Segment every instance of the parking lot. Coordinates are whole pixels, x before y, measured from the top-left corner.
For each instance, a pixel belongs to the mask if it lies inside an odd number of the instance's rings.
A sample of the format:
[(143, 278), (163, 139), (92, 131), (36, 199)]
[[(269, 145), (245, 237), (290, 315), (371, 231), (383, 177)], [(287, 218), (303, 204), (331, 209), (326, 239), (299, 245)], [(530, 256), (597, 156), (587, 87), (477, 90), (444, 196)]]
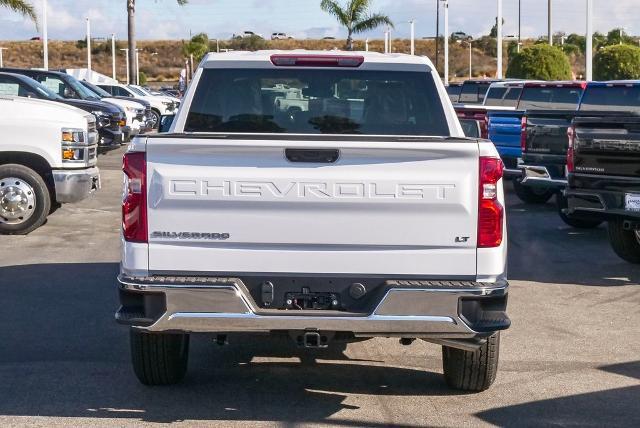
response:
[(529, 206), (508, 194), (511, 293), (509, 312), (514, 325), (502, 335), (501, 369), (493, 389), (475, 396), (452, 392), (441, 377), (440, 347), (419, 341), (405, 348), (393, 339), (379, 339), (349, 345), (346, 351), (319, 355), (315, 361), (285, 342), (233, 341), (223, 348), (204, 337), (194, 340), (189, 374), (181, 386), (149, 389), (139, 384), (130, 366), (127, 331), (115, 323), (113, 315), (118, 306), (115, 279), (118, 271), (121, 173), (119, 149), (99, 158), (103, 189), (89, 200), (57, 210), (43, 227), (28, 236), (2, 236), (3, 250), (0, 262), (0, 289), (2, 300), (0, 344), (0, 426), (31, 424), (45, 426), (122, 426), (171, 421), (194, 426), (224, 422), (226, 426), (257, 425), (420, 426), (505, 425), (640, 426), (640, 269), (617, 258), (610, 248), (605, 227), (584, 231), (567, 228), (557, 216), (554, 205)]

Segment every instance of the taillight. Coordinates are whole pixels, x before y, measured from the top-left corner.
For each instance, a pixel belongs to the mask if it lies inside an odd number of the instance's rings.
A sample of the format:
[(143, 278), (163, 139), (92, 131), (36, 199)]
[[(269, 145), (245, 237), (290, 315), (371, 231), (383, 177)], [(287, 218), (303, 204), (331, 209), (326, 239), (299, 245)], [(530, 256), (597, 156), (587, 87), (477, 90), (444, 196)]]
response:
[(284, 67), (349, 67), (356, 68), (361, 66), (365, 60), (363, 56), (350, 56), (328, 55), (308, 55), (286, 54), (275, 54), (270, 57), (271, 61), (275, 66)]
[(504, 165), (499, 158), (487, 157), (480, 157), (480, 176), (479, 201), (478, 224), (478, 248), (493, 248), (501, 245), (503, 238), (504, 208), (498, 200), (498, 183), (503, 176)]
[(567, 170), (569, 173), (573, 173), (575, 169), (574, 149), (575, 141), (575, 126), (570, 126), (567, 131), (568, 140), (567, 161)]
[(521, 130), (520, 141), (521, 149), (523, 153), (526, 152), (526, 148), (527, 130), (527, 120), (526, 116), (523, 116), (521, 122)]
[(123, 158), (123, 171), (125, 175), (125, 181), (122, 208), (122, 226), (124, 239), (129, 242), (148, 243), (147, 222), (146, 189), (146, 154), (143, 152), (134, 152), (132, 153), (126, 153)]

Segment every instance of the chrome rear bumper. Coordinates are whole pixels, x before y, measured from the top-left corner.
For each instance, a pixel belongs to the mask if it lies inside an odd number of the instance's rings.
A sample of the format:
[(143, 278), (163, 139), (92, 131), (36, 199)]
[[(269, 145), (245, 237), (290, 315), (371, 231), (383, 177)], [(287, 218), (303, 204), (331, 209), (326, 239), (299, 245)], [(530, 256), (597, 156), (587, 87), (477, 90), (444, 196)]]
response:
[(567, 187), (568, 181), (565, 179), (554, 179), (551, 175), (546, 167), (542, 166), (532, 166), (522, 165), (522, 184), (533, 187), (539, 187), (563, 189)]
[[(449, 282), (443, 286), (434, 281), (430, 287), (426, 281), (387, 281), (392, 285), (371, 314), (353, 314), (336, 311), (326, 311), (264, 310), (257, 307), (244, 288), (241, 280), (230, 278), (190, 278), (186, 281), (176, 278), (165, 278), (161, 281), (136, 280), (120, 276), (119, 280), (121, 290), (134, 294), (163, 296), (165, 305), (158, 317), (151, 317), (146, 324), (135, 321), (144, 319), (144, 313), (134, 314), (123, 306), (115, 316), (119, 322), (150, 332), (175, 331), (209, 333), (267, 333), (273, 331), (311, 330), (353, 333), (357, 337), (389, 336), (423, 338), (476, 338), (480, 333), (472, 328), (461, 313), (461, 299), (502, 299), (505, 305), (509, 285), (505, 282), (495, 284), (481, 283), (466, 283), (473, 285), (451, 286)], [(510, 324), (504, 312), (499, 311), (490, 316), (492, 322), (501, 317), (494, 330), (506, 329)]]

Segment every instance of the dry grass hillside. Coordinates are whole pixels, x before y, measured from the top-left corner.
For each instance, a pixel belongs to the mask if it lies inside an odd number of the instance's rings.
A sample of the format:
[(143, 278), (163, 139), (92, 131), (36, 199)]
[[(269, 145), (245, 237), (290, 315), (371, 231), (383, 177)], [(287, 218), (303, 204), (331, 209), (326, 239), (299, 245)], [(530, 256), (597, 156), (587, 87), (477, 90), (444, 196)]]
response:
[[(141, 71), (145, 72), (150, 82), (176, 82), (180, 70), (184, 65), (183, 41), (139, 41)], [(42, 43), (38, 41), (0, 42), (0, 46), (9, 48), (4, 53), (4, 64), (8, 67), (34, 68), (42, 66)], [(64, 68), (86, 68), (87, 54), (86, 48), (80, 43), (72, 41), (51, 41), (49, 45), (49, 65), (51, 69)], [(289, 50), (298, 49), (327, 50), (344, 47), (345, 42), (341, 40), (284, 40), (261, 42), (260, 48)], [(466, 78), (469, 72), (469, 47), (452, 43), (450, 52), (451, 56), (450, 71), (452, 77)], [(111, 76), (111, 42), (94, 42), (92, 48), (92, 63), (95, 71)], [(495, 60), (480, 50), (473, 49), (473, 76), (488, 76), (495, 73)], [(435, 61), (435, 44), (433, 40), (420, 40), (416, 42), (417, 55), (426, 55)], [(125, 56), (123, 52), (118, 51), (117, 64), (117, 73), (120, 80), (126, 80)], [(394, 40), (392, 46), (394, 52), (410, 53), (410, 40)], [(385, 43), (381, 40), (370, 41), (370, 50), (382, 52)], [(220, 48), (230, 48), (234, 46), (231, 41), (221, 41)], [(357, 41), (355, 49), (364, 50), (364, 41)], [(124, 42), (118, 42), (118, 49), (126, 47)], [(440, 63), (441, 70), (443, 54), (441, 46)], [(215, 50), (215, 41), (211, 46)]]

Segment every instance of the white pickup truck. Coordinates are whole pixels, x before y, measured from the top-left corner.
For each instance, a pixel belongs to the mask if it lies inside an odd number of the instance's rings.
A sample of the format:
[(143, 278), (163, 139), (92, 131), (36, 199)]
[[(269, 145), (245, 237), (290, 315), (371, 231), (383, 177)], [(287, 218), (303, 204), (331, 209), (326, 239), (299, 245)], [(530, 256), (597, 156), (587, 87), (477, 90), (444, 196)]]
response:
[(0, 96), (0, 186), (0, 234), (27, 234), (41, 226), (51, 211), (60, 204), (77, 202), (84, 199), (99, 188), (99, 171), (96, 166), (98, 136), (95, 117), (91, 114), (73, 107), (56, 102), (9, 96)]
[[(503, 166), (493, 145), (488, 141), (465, 138), (442, 83), (426, 57), (364, 53), (297, 51), (209, 54), (201, 63), (169, 133), (135, 138), (124, 157), (123, 248), (119, 286), (121, 305), (115, 318), (130, 327), (132, 360), (138, 379), (147, 386), (178, 383), (186, 374), (190, 333), (213, 333), (222, 344), (235, 334), (288, 335), (301, 347), (318, 349), (374, 337), (398, 338), (405, 346), (419, 339), (443, 346), (444, 377), (453, 388), (470, 391), (486, 390), (496, 378), (500, 330), (508, 329), (505, 214), (502, 181)], [(292, 115), (276, 108), (268, 92), (284, 84), (300, 89), (310, 108)]]

